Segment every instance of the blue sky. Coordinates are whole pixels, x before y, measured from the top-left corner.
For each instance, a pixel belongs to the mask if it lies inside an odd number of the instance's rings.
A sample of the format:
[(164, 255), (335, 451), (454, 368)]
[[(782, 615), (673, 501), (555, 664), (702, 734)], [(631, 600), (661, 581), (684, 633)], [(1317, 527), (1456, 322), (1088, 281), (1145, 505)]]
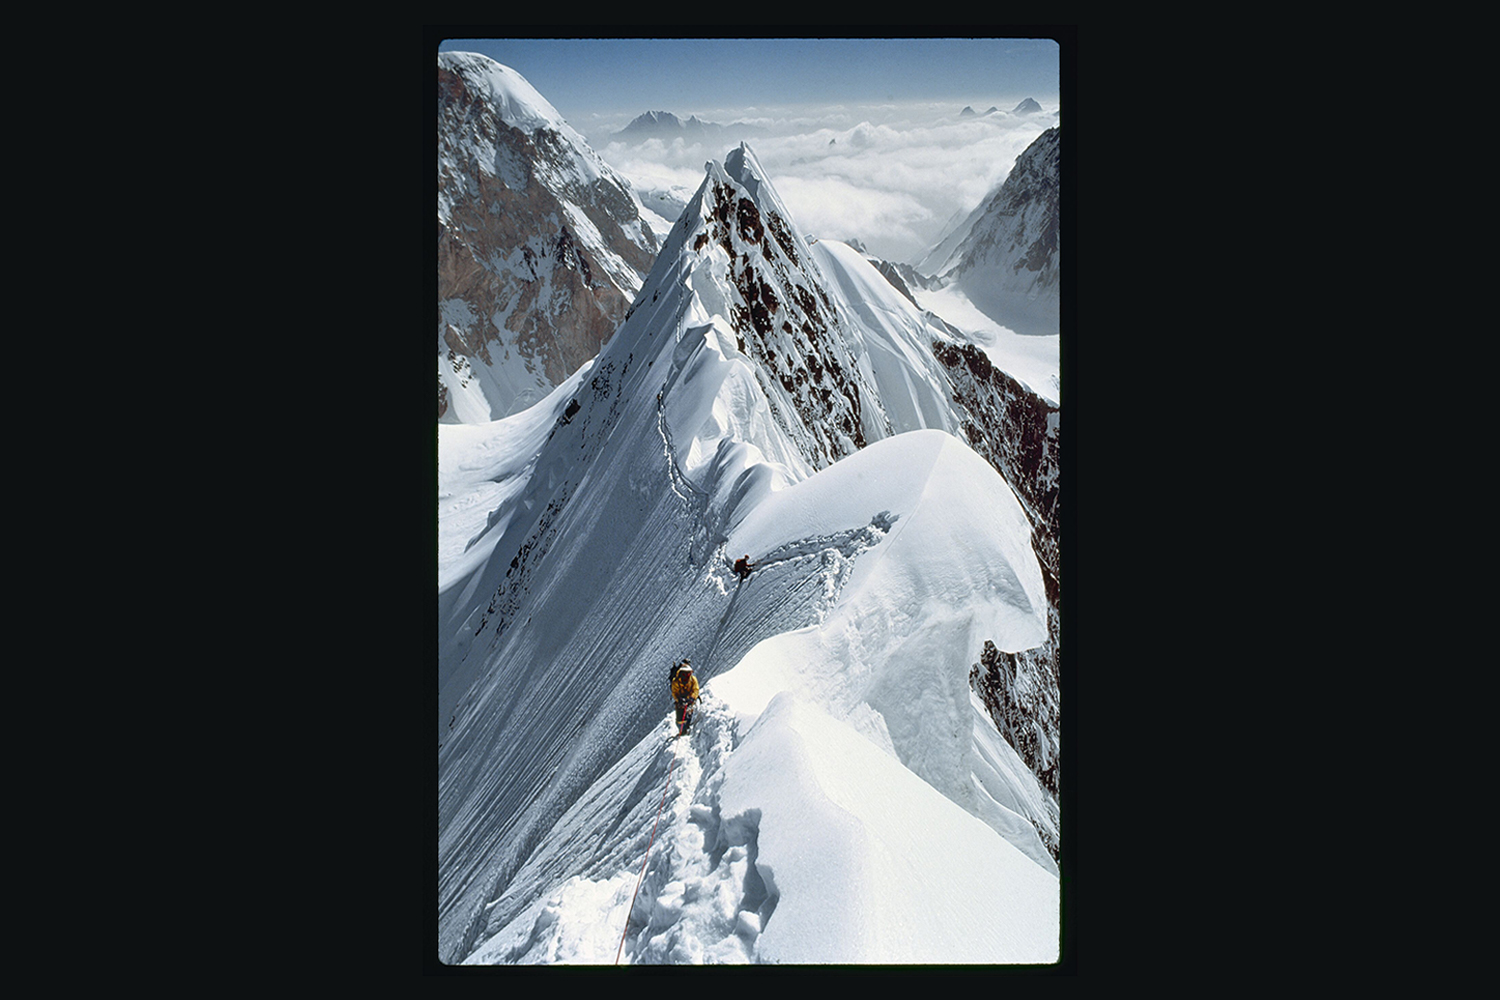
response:
[(1004, 100), (1006, 111), (1026, 96), (1054, 106), (1059, 96), (1059, 46), (1049, 38), (568, 38), (461, 38), (440, 42), (439, 50), (478, 51), (518, 71), (576, 127), (584, 128), (593, 116), (637, 115), (649, 110), (670, 111), (680, 116), (768, 106), (821, 105), (863, 102), (949, 101), (981, 111)]
[[(701, 183), (707, 159), (723, 160), (730, 140), (623, 143), (615, 133), (647, 110), (724, 124), (745, 120), (759, 128), (751, 144), (778, 192), (804, 232), (839, 239), (856, 238), (889, 260), (915, 260), (931, 248), (957, 214), (970, 212), (1007, 175), (1015, 159), (1043, 130), (1059, 123), (1061, 47), (1051, 38), (510, 38), (478, 38), (467, 32), (440, 43), (437, 50), (477, 51), (519, 72), (638, 191), (673, 190), (684, 200)], [(1041, 104), (1045, 112), (1025, 117), (1007, 114), (1028, 96)], [(958, 113), (967, 105), (980, 115), (995, 106), (1002, 114), (965, 118)]]

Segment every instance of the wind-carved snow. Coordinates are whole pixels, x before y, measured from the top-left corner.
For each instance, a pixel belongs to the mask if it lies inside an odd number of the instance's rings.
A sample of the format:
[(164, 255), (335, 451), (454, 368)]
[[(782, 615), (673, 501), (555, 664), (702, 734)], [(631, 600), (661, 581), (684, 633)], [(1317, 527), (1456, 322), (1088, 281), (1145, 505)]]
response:
[[(455, 485), (449, 555), (439, 693), (439, 957), (469, 963), (922, 962), (1052, 962), (1058, 957), (1058, 872), (1025, 815), (1043, 793), (973, 702), (967, 676), (986, 639), (1011, 652), (1046, 639), (1046, 598), (1025, 515), (1003, 479), (961, 441), (940, 429), (907, 429), (936, 391), (925, 369), (902, 375), (906, 345), (926, 330), (920, 323), (900, 334), (845, 316), (830, 257), (818, 258), (780, 215), (773, 191), (746, 148), (730, 169), (712, 167), (617, 332), (588, 367), (514, 424), (464, 438), (441, 426), (439, 443), (459, 482), (491, 491), (461, 510)], [(749, 311), (758, 302), (776, 322), (803, 322), (840, 373), (767, 382), (760, 351), (787, 345)], [(810, 383), (861, 404), (825, 412), (861, 420), (873, 439), (843, 454), (834, 434), (811, 434), (797, 389)], [(666, 667), (688, 655), (706, 692), (693, 732), (673, 742)], [(888, 417), (876, 397), (899, 383), (911, 404)], [(512, 440), (525, 455), (475, 456), (484, 441)], [(730, 570), (742, 554), (756, 566), (748, 580)], [(461, 561), (484, 545), (491, 554), (478, 566)]]

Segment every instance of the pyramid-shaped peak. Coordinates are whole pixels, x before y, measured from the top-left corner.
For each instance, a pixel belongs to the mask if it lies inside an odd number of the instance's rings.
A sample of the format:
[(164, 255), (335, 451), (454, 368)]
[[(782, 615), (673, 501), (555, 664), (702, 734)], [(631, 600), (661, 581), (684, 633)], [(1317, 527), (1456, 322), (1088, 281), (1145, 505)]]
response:
[(725, 156), (722, 169), (723, 176), (744, 191), (762, 213), (768, 212), (777, 214), (790, 223), (790, 214), (774, 189), (768, 175), (748, 143), (742, 142)]
[(648, 111), (638, 116), (627, 125), (624, 131), (647, 129), (660, 126), (668, 126), (677, 127), (681, 124), (678, 118), (670, 112), (664, 111)]
[(737, 181), (743, 184), (764, 182), (765, 173), (754, 153), (747, 143), (742, 142), (726, 155), (724, 162), (726, 172)]

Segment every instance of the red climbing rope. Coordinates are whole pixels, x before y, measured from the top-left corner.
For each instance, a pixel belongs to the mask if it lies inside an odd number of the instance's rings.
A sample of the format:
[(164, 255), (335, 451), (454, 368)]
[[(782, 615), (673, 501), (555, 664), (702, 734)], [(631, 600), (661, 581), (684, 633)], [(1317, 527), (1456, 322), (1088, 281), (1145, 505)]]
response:
[(626, 915), (625, 927), (622, 931), (622, 935), (615, 962), (618, 965), (625, 938), (628, 933), (628, 924), (647, 864), (660, 816), (670, 784), (670, 776), (675, 765), (676, 757), (676, 745), (674, 741), (673, 748), (673, 757), (668, 769), (666, 782), (648, 843), (646, 855), (629, 908)]

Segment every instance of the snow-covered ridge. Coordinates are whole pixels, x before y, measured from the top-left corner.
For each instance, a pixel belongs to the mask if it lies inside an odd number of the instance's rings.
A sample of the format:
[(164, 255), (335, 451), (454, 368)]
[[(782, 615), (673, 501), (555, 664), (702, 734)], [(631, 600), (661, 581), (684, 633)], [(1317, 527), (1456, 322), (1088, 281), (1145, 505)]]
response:
[(488, 559), (526, 490), (541, 447), (593, 364), (587, 363), (544, 400), (518, 413), (495, 421), (444, 426), (438, 438), (438, 518), (444, 529), (438, 555), (438, 587), (441, 609), (446, 593), (469, 578)]
[[(759, 498), (737, 520), (725, 551), (751, 550), (759, 567), (752, 580), (730, 586), (712, 565), (706, 579), (726, 610), (704, 652), (691, 643), (694, 661), (711, 672), (728, 624), (802, 592), (814, 596), (812, 625), (767, 636), (706, 685), (702, 722), (691, 740), (663, 746), (659, 725), (578, 797), (490, 906), (488, 927), (467, 962), (611, 962), (621, 951), (626, 962), (1047, 962), (1057, 958), (1057, 871), (1027, 817), (1041, 796), (1009, 748), (982, 734), (993, 730), (966, 687), (967, 661), (982, 635), (999, 635), (1006, 646), (1023, 646), (1043, 635), (1040, 574), (1025, 548), (1022, 515), (992, 470), (948, 434), (925, 430), (884, 440), (802, 481)], [(669, 808), (659, 827), (652, 810), (668, 778)], [(655, 854), (643, 852), (654, 832)]]
[[(848, 247), (807, 243), (746, 145), (706, 167), (703, 185), (679, 218), (619, 330), (563, 390), (501, 427), (442, 438), (449, 500), (483, 489), (492, 495), (451, 519), (469, 553), (488, 546), (491, 555), (456, 567), (444, 596), (439, 729), (439, 955), (449, 962), (1051, 962), (1057, 957), (1058, 872), (1037, 831), (1048, 818), (1046, 794), (973, 697), (967, 678), (986, 641), (1018, 651), (1046, 640), (1048, 602), (1025, 511), (1000, 475), (951, 432), (941, 367), (919, 350), (938, 328)], [(701, 721), (690, 737), (668, 744), (667, 664), (690, 655), (706, 689)], [(746, 553), (757, 568), (743, 581), (730, 568)]]
[[(665, 726), (638, 744), (558, 823), (559, 834), (541, 846), (521, 877), (557, 869), (570, 853), (587, 857), (576, 873), (544, 890), (464, 960), (466, 964), (839, 964), (1051, 962), (1057, 959), (1059, 880), (994, 831), (891, 760), (856, 730), (784, 692), (774, 697), (749, 731), (739, 732), (724, 701), (707, 696), (692, 737), (669, 743)], [(589, 837), (591, 826), (613, 816), (617, 837)], [(628, 844), (632, 836), (652, 844), (643, 866)], [(632, 792), (642, 784), (655, 793), (640, 799)]]
[[(957, 802), (967, 800), (969, 727), (952, 728), (955, 717), (968, 718), (968, 671), (988, 638), (1007, 651), (1032, 648), (1046, 639), (1046, 599), (1024, 512), (995, 470), (949, 433), (920, 429), (877, 442), (808, 479), (765, 497), (729, 530), (725, 552), (773, 553), (801, 538), (833, 538), (840, 532), (872, 525), (878, 538), (849, 568), (838, 601), (815, 631), (803, 630), (766, 639), (714, 685), (750, 721), (765, 702), (753, 692), (798, 691), (838, 717), (880, 718), (883, 723), (868, 735)], [(934, 685), (944, 685), (948, 711), (933, 711)], [(743, 678), (759, 671), (771, 676), (751, 683)]]

